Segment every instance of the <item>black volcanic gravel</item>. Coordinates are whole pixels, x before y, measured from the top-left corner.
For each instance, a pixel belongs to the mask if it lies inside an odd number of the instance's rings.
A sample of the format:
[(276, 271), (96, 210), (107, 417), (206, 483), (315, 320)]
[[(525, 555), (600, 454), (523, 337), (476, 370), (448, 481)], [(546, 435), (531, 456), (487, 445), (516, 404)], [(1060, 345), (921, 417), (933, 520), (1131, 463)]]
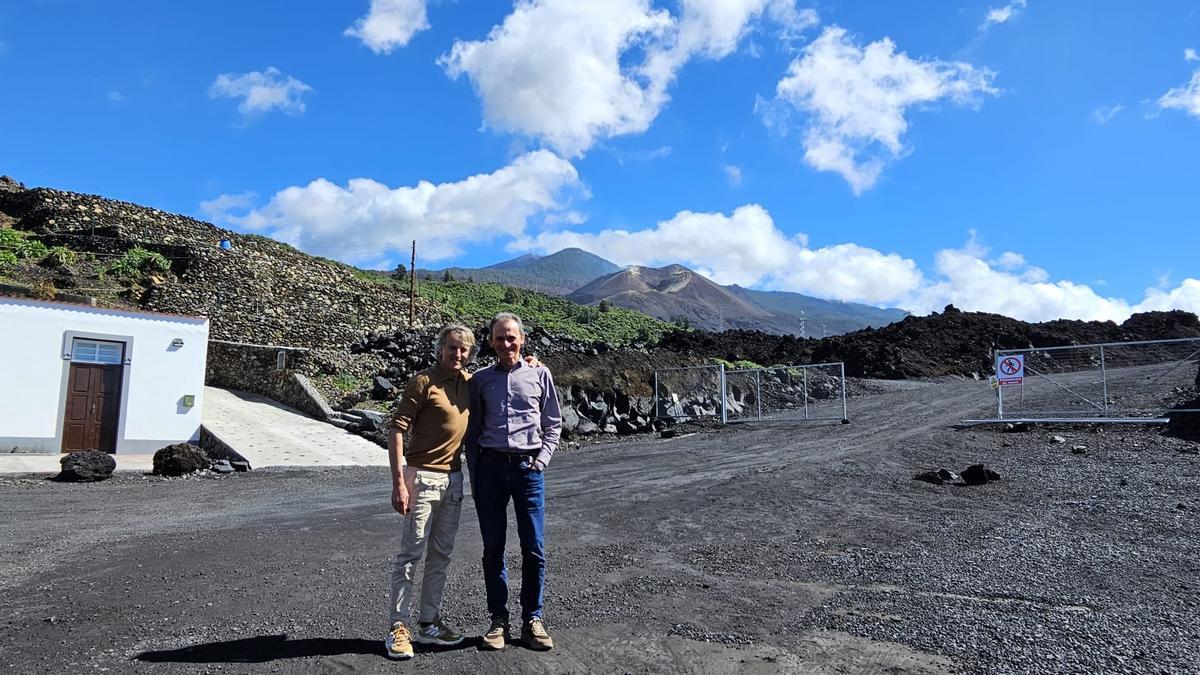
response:
[[(1197, 445), (1147, 428), (1036, 428), (1024, 434), (983, 427), (955, 430), (954, 422), (983, 413), (992, 401), (987, 385), (957, 379), (892, 386), (853, 399), (852, 425), (742, 425), (563, 450), (549, 469), (547, 622), (558, 644), (553, 652), (535, 653), (515, 645), (499, 653), (477, 651), (477, 637), (455, 651), (419, 651), (412, 665), (398, 666), (381, 655), (388, 569), (399, 520), (388, 508), (386, 469), (264, 470), (230, 476), (167, 480), (124, 475), (93, 485), (58, 484), (36, 477), (0, 478), (0, 670), (7, 672), (391, 672), (408, 667), (437, 672), (739, 672), (1192, 673), (1200, 671), (1200, 540)], [(475, 637), (486, 627), (474, 510), (467, 500), (444, 605), (445, 618)], [(957, 471), (982, 461), (1004, 477), (981, 486), (933, 485), (911, 479), (916, 472), (943, 467)], [(510, 567), (517, 564), (515, 542), (510, 542)]]

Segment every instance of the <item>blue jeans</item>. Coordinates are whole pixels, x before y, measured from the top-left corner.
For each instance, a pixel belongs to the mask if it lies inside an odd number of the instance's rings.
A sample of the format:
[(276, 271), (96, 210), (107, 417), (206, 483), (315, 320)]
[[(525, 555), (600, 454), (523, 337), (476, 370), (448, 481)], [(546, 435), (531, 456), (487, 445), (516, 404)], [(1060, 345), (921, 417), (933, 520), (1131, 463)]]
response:
[(522, 555), (522, 582), (520, 598), (523, 620), (541, 616), (545, 573), (544, 530), (544, 475), (526, 464), (495, 463), (481, 456), (473, 465), (472, 492), (478, 517), (483, 545), (482, 559), (488, 610), (493, 620), (508, 621), (508, 578), (504, 555), (508, 519), (507, 509), (510, 498), (513, 503)]

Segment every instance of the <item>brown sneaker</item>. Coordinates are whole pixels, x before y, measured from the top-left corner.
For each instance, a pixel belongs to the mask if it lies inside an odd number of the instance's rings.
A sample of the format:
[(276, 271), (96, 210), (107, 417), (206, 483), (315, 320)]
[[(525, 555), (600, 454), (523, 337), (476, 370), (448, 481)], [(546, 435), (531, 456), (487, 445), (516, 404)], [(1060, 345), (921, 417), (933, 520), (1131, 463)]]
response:
[(525, 622), (522, 631), (522, 639), (528, 648), (539, 651), (546, 651), (553, 649), (553, 642), (550, 636), (546, 630), (543, 622), (540, 617), (533, 617)]
[(404, 623), (398, 622), (394, 624), (385, 641), (386, 653), (389, 659), (402, 660), (411, 659), (414, 654), (411, 642), (411, 635), (409, 630)]
[(482, 648), (486, 650), (500, 650), (505, 648), (506, 642), (509, 638), (510, 626), (506, 621), (494, 620), (482, 639)]

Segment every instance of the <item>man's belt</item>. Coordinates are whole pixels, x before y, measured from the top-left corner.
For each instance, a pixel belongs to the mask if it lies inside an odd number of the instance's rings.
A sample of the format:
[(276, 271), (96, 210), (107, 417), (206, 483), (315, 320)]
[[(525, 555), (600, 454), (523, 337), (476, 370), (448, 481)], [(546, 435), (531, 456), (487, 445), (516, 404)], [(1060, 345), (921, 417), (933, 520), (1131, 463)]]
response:
[(503, 449), (480, 447), (480, 458), (491, 462), (515, 464), (532, 461), (536, 451), (510, 451)]

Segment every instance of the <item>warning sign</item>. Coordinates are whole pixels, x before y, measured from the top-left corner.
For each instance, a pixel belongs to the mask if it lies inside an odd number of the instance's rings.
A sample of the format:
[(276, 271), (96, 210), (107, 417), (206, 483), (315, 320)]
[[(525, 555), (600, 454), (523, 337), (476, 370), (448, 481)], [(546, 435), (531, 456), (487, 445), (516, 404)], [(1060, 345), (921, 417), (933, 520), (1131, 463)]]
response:
[(1024, 373), (1024, 355), (1001, 356), (997, 361), (996, 372), (996, 379), (999, 385), (1015, 385), (1023, 383)]

